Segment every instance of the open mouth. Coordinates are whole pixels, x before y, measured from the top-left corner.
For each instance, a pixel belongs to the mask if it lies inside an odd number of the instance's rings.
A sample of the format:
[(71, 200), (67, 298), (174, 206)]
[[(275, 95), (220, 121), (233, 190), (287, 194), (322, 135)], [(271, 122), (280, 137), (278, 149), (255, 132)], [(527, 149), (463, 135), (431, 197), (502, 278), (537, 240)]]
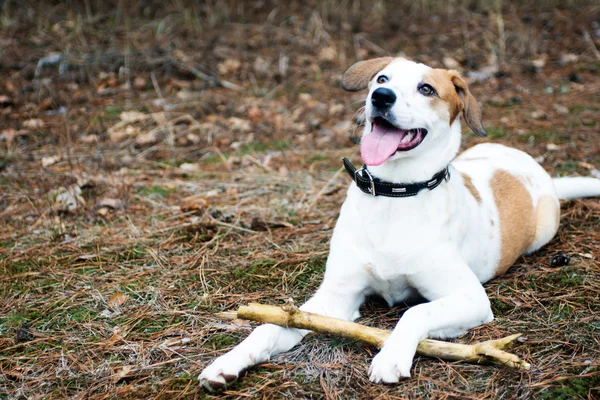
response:
[(365, 164), (372, 166), (376, 166), (381, 164), (398, 151), (409, 151), (419, 146), (427, 134), (427, 130), (423, 128), (419, 128), (407, 130), (398, 128), (382, 117), (376, 117), (372, 122), (372, 131), (363, 137), (361, 144), (361, 155)]

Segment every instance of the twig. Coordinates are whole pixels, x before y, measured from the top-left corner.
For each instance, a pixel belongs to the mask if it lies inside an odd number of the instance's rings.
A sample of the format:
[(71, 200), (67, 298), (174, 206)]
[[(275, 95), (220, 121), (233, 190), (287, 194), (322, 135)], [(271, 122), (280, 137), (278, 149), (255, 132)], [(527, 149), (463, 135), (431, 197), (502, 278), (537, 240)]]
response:
[(600, 52), (596, 46), (588, 31), (584, 29), (583, 34), (583, 36), (585, 40), (589, 45), (597, 60), (600, 60)]
[[(286, 327), (300, 328), (362, 341), (380, 349), (392, 331), (369, 327), (356, 323), (306, 312), (300, 311), (297, 307), (288, 305), (280, 307), (251, 303), (247, 306), (241, 306), (238, 311), (218, 313), (217, 317), (224, 319), (245, 319), (257, 322), (270, 323)], [(417, 349), (417, 354), (452, 361), (463, 361), (471, 363), (478, 363), (493, 361), (513, 368), (528, 370), (531, 366), (514, 354), (502, 351), (505, 347), (519, 338), (522, 334), (515, 334), (500, 339), (492, 340), (469, 345), (426, 339), (420, 342)]]
[[(163, 109), (167, 115), (167, 120), (168, 118), (167, 103), (163, 95), (155, 75), (153, 71), (150, 75), (153, 86), (158, 96), (161, 101)], [(172, 125), (166, 124), (158, 124), (163, 126), (166, 125), (168, 129), (168, 135), (166, 139), (166, 142), (171, 148), (174, 144), (174, 130)]]
[(222, 80), (212, 75), (207, 74), (201, 71), (196, 68), (181, 62), (179, 62), (178, 65), (192, 74), (197, 78), (201, 80), (214, 83), (217, 86), (236, 91), (240, 92), (244, 91), (244, 88), (240, 86), (225, 80)]
[(337, 178), (344, 169), (343, 165), (335, 172), (327, 182), (321, 189), (306, 206), (308, 209), (313, 208), (322, 195), (330, 189), (330, 186)]

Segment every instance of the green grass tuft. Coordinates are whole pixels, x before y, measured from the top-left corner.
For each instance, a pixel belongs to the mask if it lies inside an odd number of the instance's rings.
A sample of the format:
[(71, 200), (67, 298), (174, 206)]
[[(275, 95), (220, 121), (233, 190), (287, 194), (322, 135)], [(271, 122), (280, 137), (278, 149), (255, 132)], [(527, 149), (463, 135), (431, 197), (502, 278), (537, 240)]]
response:
[(600, 372), (597, 368), (587, 373), (590, 374), (596, 373), (595, 375), (584, 377), (575, 377), (560, 381), (552, 387), (545, 389), (539, 393), (539, 399), (548, 400), (567, 400), (600, 398)]
[(240, 339), (237, 335), (223, 334), (212, 334), (208, 339), (205, 344), (205, 345), (214, 350), (220, 350), (224, 349), (229, 348), (239, 343)]

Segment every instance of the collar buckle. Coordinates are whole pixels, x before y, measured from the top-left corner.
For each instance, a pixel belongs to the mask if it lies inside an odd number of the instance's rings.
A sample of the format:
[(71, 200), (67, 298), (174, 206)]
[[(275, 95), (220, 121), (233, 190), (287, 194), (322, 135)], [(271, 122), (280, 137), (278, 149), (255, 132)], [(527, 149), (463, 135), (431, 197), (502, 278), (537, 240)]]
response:
[(364, 166), (357, 170), (356, 169), (355, 176), (355, 181), (357, 178), (358, 173), (361, 173), (362, 176), (364, 171), (366, 174), (369, 180), (370, 186), (370, 193), (374, 198), (376, 195), (375, 184), (374, 179), (365, 166)]
[(451, 177), (450, 171), (450, 167), (447, 167), (445, 171), (444, 178), (447, 181), (449, 181)]

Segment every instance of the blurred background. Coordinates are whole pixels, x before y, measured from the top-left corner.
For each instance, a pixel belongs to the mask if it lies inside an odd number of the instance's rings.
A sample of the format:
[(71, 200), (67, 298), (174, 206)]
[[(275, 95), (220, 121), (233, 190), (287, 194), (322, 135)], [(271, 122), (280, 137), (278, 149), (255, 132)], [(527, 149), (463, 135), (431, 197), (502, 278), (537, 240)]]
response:
[[(364, 93), (344, 93), (340, 88), (341, 74), (356, 61), (381, 56), (403, 56), (432, 66), (460, 70), (482, 107), (488, 139), (479, 139), (464, 128), (463, 149), (482, 142), (499, 142), (527, 151), (553, 175), (600, 175), (600, 51), (600, 4), (596, 1), (345, 0), (305, 1), (4, 1), (0, 1), (0, 386), (0, 398), (159, 398), (206, 397), (195, 378), (205, 364), (243, 338), (251, 329), (250, 323), (223, 323), (212, 315), (250, 301), (279, 304), (292, 297), (300, 304), (318, 288), (327, 254), (329, 238), (350, 180), (339, 170), (344, 155), (358, 164)], [(560, 234), (543, 251), (519, 260), (508, 274), (487, 286), (497, 320), (466, 335), (458, 341), (484, 340), (523, 331), (527, 339), (513, 350), (535, 366), (523, 375), (494, 366), (474, 366), (417, 358), (412, 379), (395, 386), (371, 385), (366, 378), (372, 350), (362, 345), (333, 338), (311, 337), (296, 350), (252, 371), (226, 394), (230, 397), (299, 398), (594, 398), (599, 395), (600, 206), (597, 200), (564, 201)], [(392, 328), (405, 307), (388, 309), (373, 301), (364, 306), (362, 324)], [(572, 261), (567, 267), (550, 266), (551, 255), (567, 251)]]

